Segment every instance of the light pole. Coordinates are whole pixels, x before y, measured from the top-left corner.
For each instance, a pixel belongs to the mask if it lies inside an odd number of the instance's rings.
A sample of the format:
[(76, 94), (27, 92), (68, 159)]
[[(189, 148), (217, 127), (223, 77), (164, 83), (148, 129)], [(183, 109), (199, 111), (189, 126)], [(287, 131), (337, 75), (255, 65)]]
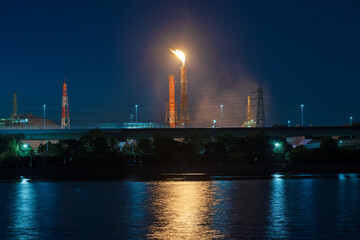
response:
[(138, 120), (138, 105), (135, 105), (136, 115), (136, 124)]
[[(352, 127), (352, 121), (353, 117), (351, 115), (350, 120), (350, 127)], [(352, 136), (349, 137), (352, 138)]]
[(26, 126), (26, 130), (27, 128), (28, 119), (25, 119)]
[(44, 128), (46, 128), (45, 120), (45, 116), (46, 106), (44, 103), (43, 107), (44, 111)]
[(288, 127), (290, 127), (290, 120), (288, 120)]
[(220, 105), (221, 111), (221, 129), (223, 127), (223, 123), (222, 119), (223, 113), (223, 105)]
[(301, 124), (302, 128), (304, 125), (303, 116), (303, 112), (304, 104), (300, 105), (301, 107), (301, 118), (302, 126)]

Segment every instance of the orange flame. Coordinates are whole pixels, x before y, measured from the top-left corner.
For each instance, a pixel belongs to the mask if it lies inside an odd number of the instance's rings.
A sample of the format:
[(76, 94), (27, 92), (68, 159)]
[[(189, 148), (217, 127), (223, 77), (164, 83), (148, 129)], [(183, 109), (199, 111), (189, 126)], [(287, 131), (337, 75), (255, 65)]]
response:
[(184, 66), (185, 64), (185, 54), (180, 50), (176, 49), (175, 51), (171, 49), (170, 49), (183, 63)]

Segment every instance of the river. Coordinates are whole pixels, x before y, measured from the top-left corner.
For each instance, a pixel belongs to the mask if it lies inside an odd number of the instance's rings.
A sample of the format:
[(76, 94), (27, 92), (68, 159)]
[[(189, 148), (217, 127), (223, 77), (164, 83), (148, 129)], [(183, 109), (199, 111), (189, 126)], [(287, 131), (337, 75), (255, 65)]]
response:
[(358, 174), (340, 174), (329, 177), (309, 176), (300, 176), (286, 177), (279, 175), (263, 179), (245, 179), (218, 177), (194, 180), (180, 174), (159, 179), (150, 179), (132, 178), (121, 181), (47, 181), (23, 179), (18, 181), (0, 181), (0, 239), (360, 239), (360, 179)]

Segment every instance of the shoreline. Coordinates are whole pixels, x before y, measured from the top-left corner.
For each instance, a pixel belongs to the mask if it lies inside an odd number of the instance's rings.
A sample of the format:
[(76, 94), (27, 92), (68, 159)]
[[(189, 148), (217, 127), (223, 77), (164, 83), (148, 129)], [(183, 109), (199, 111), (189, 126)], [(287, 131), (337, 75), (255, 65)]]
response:
[(250, 178), (254, 179), (271, 178), (273, 174), (290, 175), (303, 175), (305, 178), (307, 174), (318, 175), (318, 177), (334, 176), (341, 173), (360, 173), (360, 164), (308, 164), (306, 165), (223, 165), (219, 166), (207, 165), (196, 165), (178, 166), (174, 165), (144, 166), (139, 166), (129, 165), (121, 167), (111, 168), (87, 168), (67, 167), (49, 168), (45, 167), (29, 168), (0, 168), (0, 180), (10, 180), (23, 178), (28, 179), (70, 180), (117, 180), (132, 179), (141, 181), (162, 180), (168, 179), (179, 180), (200, 180), (223, 179), (237, 178), (239, 179)]

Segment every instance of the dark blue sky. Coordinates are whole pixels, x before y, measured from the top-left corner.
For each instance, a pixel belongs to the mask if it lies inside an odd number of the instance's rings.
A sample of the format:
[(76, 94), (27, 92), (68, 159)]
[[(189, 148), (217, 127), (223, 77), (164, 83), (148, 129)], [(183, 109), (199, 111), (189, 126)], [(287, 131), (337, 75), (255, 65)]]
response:
[(192, 121), (210, 125), (211, 119), (219, 119), (219, 105), (224, 103), (224, 125), (239, 125), (245, 120), (246, 96), (256, 90), (258, 84), (262, 84), (265, 90), (265, 102), (267, 126), (276, 123), (287, 124), (288, 119), (294, 124), (300, 122), (300, 104), (305, 104), (305, 124), (324, 125), (338, 125), (348, 123), (349, 116), (354, 116), (354, 121), (360, 120), (360, 97), (358, 93), (360, 86), (359, 60), (360, 52), (360, 2), (356, 1), (63, 1), (0, 1), (0, 77), (2, 85), (0, 89), (0, 117), (8, 117), (11, 112), (12, 93), (17, 92), (19, 96), (19, 109), (21, 113), (31, 112), (35, 115), (42, 115), (42, 105), (47, 104), (47, 116), (59, 123), (61, 115), (61, 98), (63, 77), (67, 77), (72, 125), (100, 122), (127, 122), (130, 113), (134, 113), (134, 105), (139, 103), (139, 121), (164, 122), (165, 104), (168, 97), (168, 74), (175, 74), (177, 81), (177, 98), (179, 94), (180, 62), (168, 48), (182, 49), (187, 55), (190, 117)]

